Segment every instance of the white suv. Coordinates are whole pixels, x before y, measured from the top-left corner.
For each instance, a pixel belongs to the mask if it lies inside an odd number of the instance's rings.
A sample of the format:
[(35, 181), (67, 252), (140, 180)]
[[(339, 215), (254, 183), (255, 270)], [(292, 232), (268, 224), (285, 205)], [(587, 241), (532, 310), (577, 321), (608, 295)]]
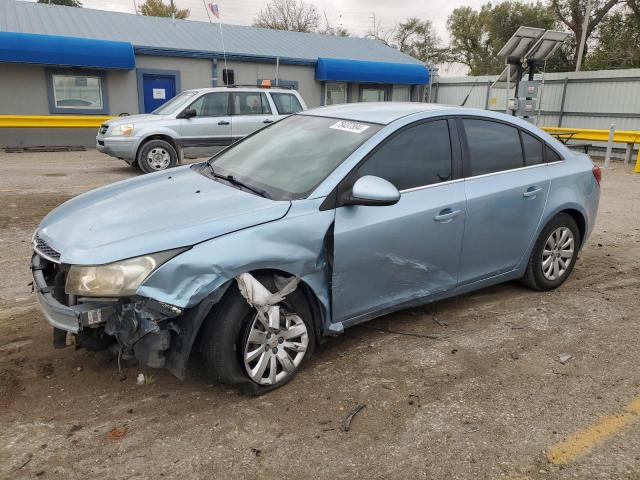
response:
[(99, 151), (123, 160), (147, 173), (174, 167), (179, 164), (184, 156), (202, 156), (212, 154), (261, 128), (286, 116), (306, 109), (306, 105), (297, 91), (281, 88), (238, 87), (198, 88), (184, 91), (151, 113), (121, 117), (110, 120), (101, 125), (96, 138), (96, 147)]

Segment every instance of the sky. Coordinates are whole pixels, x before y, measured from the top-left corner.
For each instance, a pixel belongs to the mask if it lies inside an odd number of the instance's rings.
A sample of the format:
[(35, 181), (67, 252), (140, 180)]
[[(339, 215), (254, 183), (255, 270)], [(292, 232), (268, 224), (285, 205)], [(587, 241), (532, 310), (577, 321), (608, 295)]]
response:
[[(316, 6), (322, 18), (326, 18), (332, 27), (343, 26), (353, 35), (363, 36), (373, 27), (374, 17), (378, 27), (385, 29), (393, 27), (396, 23), (413, 16), (431, 20), (436, 31), (443, 41), (448, 41), (446, 21), (453, 9), (465, 5), (477, 8), (488, 0), (470, 0), (464, 1), (450, 0), (304, 0)], [(266, 4), (267, 0), (174, 0), (178, 8), (187, 8), (191, 11), (190, 20), (208, 21), (205, 7), (205, 3), (213, 2), (218, 3), (221, 14), (221, 22), (232, 24), (251, 25), (258, 13)], [(134, 1), (140, 3), (145, 0), (81, 0), (85, 8), (135, 13)], [(460, 66), (453, 65), (447, 72), (447, 67), (441, 67), (440, 75), (458, 75), (462, 73)]]

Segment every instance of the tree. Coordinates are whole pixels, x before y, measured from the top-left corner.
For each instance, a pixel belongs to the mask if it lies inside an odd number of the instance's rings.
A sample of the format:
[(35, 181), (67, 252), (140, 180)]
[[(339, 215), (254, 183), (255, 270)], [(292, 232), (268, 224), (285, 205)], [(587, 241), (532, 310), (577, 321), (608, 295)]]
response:
[(640, 19), (629, 5), (630, 9), (623, 9), (612, 12), (603, 19), (595, 33), (596, 41), (585, 61), (584, 66), (586, 70), (595, 70), (621, 68), (640, 68), (640, 32)]
[[(571, 68), (575, 68), (578, 55), (579, 44), (582, 34), (583, 24), (586, 11), (586, 4), (588, 0), (551, 0), (551, 6), (558, 20), (574, 34), (571, 40), (570, 46), (564, 48), (568, 58)], [(597, 27), (603, 20), (608, 12), (622, 0), (592, 0), (592, 8), (586, 33), (586, 40), (583, 56), (587, 56), (589, 44), (589, 40)]]
[(496, 55), (520, 25), (549, 29), (554, 28), (555, 20), (552, 14), (546, 6), (539, 2), (528, 4), (513, 0), (508, 0), (495, 6), (490, 2), (482, 5), (479, 11), (469, 7), (461, 7), (454, 9), (447, 22), (447, 27), (451, 38), (449, 56), (451, 60), (468, 66), (472, 75), (497, 74), (504, 68), (504, 60)]
[(260, 11), (253, 24), (255, 27), (302, 32), (313, 32), (319, 30), (320, 20), (320, 16), (315, 6), (308, 4), (303, 1), (293, 0), (271, 0), (264, 9)]
[(378, 26), (375, 31), (372, 30), (366, 35), (399, 50), (409, 55), (426, 63), (433, 64), (440, 64), (449, 61), (449, 56), (448, 49), (442, 47), (440, 39), (434, 30), (430, 20), (421, 20), (416, 17), (411, 17), (405, 21), (397, 24), (391, 29), (385, 31), (382, 27)]
[(159, 17), (172, 17), (172, 13), (178, 19), (187, 19), (190, 15), (190, 9), (178, 9), (173, 2), (170, 4), (166, 4), (161, 0), (147, 0), (138, 7), (138, 11), (141, 15)]
[(51, 4), (65, 6), (82, 8), (82, 3), (78, 0), (38, 0), (37, 4), (38, 3), (45, 4)]

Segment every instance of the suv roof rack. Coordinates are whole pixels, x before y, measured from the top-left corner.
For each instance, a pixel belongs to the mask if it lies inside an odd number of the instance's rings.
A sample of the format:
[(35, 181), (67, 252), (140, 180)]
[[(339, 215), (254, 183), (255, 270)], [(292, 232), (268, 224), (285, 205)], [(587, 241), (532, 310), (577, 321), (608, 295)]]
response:
[(293, 90), (295, 89), (293, 85), (275, 85), (265, 86), (257, 84), (234, 84), (230, 85), (220, 85), (217, 87), (226, 87), (230, 88), (243, 87), (257, 88), (268, 89), (272, 89), (276, 88)]

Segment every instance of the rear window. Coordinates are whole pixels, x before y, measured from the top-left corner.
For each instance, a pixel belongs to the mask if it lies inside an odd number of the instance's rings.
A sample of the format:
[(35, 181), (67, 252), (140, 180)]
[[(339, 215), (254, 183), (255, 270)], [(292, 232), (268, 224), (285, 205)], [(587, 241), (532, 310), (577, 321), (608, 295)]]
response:
[(286, 93), (276, 93), (272, 92), (271, 95), (279, 114), (291, 114), (299, 112), (303, 110), (303, 109), (299, 101), (295, 95)]
[(470, 119), (464, 119), (463, 123), (466, 134), (470, 156), (471, 175), (475, 176), (518, 168), (524, 166), (522, 151), (518, 130), (514, 127), (493, 121)]

